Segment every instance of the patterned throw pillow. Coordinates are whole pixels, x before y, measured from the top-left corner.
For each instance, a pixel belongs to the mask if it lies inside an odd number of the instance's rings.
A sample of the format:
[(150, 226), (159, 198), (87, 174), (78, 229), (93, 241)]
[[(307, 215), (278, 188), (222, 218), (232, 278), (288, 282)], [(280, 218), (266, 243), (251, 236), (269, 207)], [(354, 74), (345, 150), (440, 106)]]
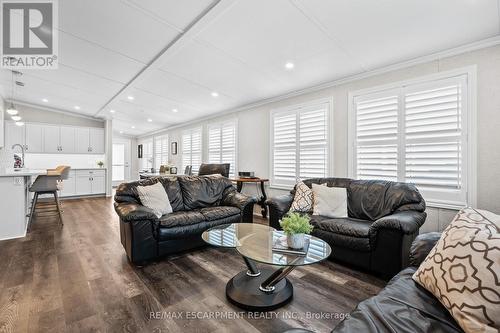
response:
[(440, 239), (413, 276), (414, 280), (436, 296), (447, 309), (465, 332), (497, 332), (500, 328), (500, 216), (485, 211), (468, 208), (460, 211), (451, 223), (444, 231)]
[(307, 213), (312, 211), (313, 207), (313, 193), (311, 189), (303, 182), (299, 182), (296, 186), (294, 199), (291, 206), (290, 210), (294, 211), (299, 212)]

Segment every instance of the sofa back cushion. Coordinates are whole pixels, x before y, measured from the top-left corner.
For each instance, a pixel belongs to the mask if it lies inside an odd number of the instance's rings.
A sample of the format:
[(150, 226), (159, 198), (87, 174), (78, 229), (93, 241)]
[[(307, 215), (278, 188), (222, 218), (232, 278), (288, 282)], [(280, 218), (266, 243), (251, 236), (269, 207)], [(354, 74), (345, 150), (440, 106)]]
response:
[[(414, 185), (406, 183), (377, 180), (354, 180), (346, 178), (315, 178), (302, 181), (311, 188), (313, 184), (325, 184), (330, 187), (342, 187), (347, 189), (347, 197), (348, 215), (353, 218), (372, 221), (376, 220), (397, 211), (412, 210), (423, 212), (425, 209), (425, 202), (418, 190)], [(290, 192), (295, 195), (295, 189)]]
[(124, 202), (129, 202), (141, 204), (137, 190), (137, 186), (148, 186), (159, 182), (163, 185), (168, 197), (173, 211), (184, 210), (184, 205), (181, 188), (177, 177), (155, 177), (147, 179), (121, 184), (116, 188), (115, 201), (119, 203)]
[(214, 206), (218, 206), (222, 200), (224, 191), (228, 188), (232, 187), (231, 181), (226, 178), (219, 175), (209, 175), (207, 176), (188, 176), (180, 177), (179, 179), (185, 210), (190, 210)]

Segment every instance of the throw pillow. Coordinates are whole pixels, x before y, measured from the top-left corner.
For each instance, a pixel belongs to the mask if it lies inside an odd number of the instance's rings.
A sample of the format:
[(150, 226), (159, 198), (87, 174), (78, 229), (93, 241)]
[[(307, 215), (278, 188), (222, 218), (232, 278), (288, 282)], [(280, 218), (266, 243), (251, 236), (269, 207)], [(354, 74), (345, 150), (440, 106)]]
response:
[(295, 188), (295, 192), (294, 199), (291, 206), (290, 210), (294, 211), (299, 212), (307, 213), (312, 211), (313, 201), (313, 193), (311, 189), (303, 182), (299, 182)]
[(318, 215), (335, 218), (348, 216), (347, 207), (347, 192), (345, 188), (333, 187), (329, 187), (324, 185), (312, 184), (313, 198), (313, 215)]
[(440, 239), (412, 277), (415, 281), (433, 294), (447, 309), (465, 332), (498, 332), (500, 325), (500, 216), (485, 211), (468, 208), (460, 211), (451, 223), (443, 232)]
[(158, 218), (165, 214), (168, 214), (172, 212), (172, 208), (170, 204), (168, 196), (163, 186), (159, 181), (153, 185), (145, 186), (137, 186), (137, 191), (139, 195), (140, 200), (143, 205), (153, 210), (153, 211)]

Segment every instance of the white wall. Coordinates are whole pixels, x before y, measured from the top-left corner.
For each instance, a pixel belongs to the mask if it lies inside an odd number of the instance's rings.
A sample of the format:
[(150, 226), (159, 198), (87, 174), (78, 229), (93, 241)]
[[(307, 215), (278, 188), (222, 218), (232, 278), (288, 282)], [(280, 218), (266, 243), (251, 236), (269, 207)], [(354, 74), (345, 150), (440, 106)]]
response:
[[(179, 154), (171, 157), (171, 161), (181, 169), (181, 133), (183, 129), (201, 125), (205, 127), (208, 122), (217, 121), (230, 117), (238, 117), (238, 167), (240, 171), (255, 171), (257, 176), (269, 178), (269, 110), (322, 98), (333, 98), (333, 129), (334, 145), (332, 151), (334, 164), (332, 176), (343, 177), (348, 176), (348, 92), (372, 87), (472, 65), (477, 65), (477, 117), (478, 127), (477, 150), (478, 157), (477, 166), (478, 175), (477, 190), (478, 194), (477, 199), (478, 207), (500, 213), (500, 187), (498, 183), (500, 176), (500, 102), (500, 46), (495, 46), (429, 62), (358, 80), (317, 91), (300, 95), (264, 105), (259, 107), (251, 108), (231, 114), (164, 131), (169, 134), (170, 142), (175, 141), (179, 142)], [(450, 210), (430, 208), (427, 210), (429, 217), (421, 231), (441, 230), (449, 223), (455, 212)], [(271, 196), (285, 192), (270, 189)]]

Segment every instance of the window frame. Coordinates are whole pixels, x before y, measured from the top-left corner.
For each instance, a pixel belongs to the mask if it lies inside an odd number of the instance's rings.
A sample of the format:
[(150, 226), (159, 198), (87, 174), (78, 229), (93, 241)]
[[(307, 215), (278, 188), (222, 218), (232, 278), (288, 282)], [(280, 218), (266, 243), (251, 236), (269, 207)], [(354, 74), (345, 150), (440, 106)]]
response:
[[(206, 126), (206, 162), (211, 164), (210, 157), (210, 130), (213, 128), (217, 128), (221, 130), (220, 137), (222, 143), (222, 130), (224, 125), (231, 124), (234, 126), (235, 135), (234, 148), (235, 149), (234, 156), (234, 162), (233, 166), (234, 174), (229, 176), (237, 177), (238, 173), (238, 158), (239, 154), (238, 153), (239, 149), (238, 134), (238, 118), (234, 118), (230, 119), (226, 119), (226, 120), (209, 123)], [(220, 153), (222, 154), (222, 148), (220, 148)], [(220, 162), (216, 163), (221, 163), (222, 156), (221, 157)]]
[[(276, 189), (287, 190), (292, 189), (295, 184), (280, 184), (275, 181), (273, 172), (274, 168), (274, 116), (277, 114), (296, 114), (300, 113), (300, 110), (306, 110), (316, 106), (326, 104), (326, 150), (327, 154), (326, 161), (326, 176), (333, 174), (333, 160), (334, 156), (333, 127), (332, 123), (333, 119), (332, 114), (333, 98), (322, 98), (298, 104), (291, 105), (274, 109), (273, 108), (269, 114), (269, 174), (270, 188)], [(300, 137), (297, 133), (296, 146), (296, 151), (300, 150)], [(295, 171), (297, 176), (297, 171), (299, 167), (300, 160), (299, 155), (297, 155)], [(299, 124), (297, 122), (296, 127), (296, 133), (300, 132)]]
[[(163, 135), (158, 135), (153, 137), (153, 162), (155, 170), (159, 170), (159, 169), (161, 165), (161, 162), (160, 165), (156, 165), (157, 154), (158, 154), (156, 147), (157, 140), (161, 140), (166, 139), (167, 154), (166, 157), (166, 164), (170, 163), (169, 162), (170, 157), (169, 136), (168, 134), (161, 134)], [(161, 161), (161, 156), (160, 159)]]
[(202, 162), (203, 164), (203, 151), (204, 137), (204, 133), (203, 126), (196, 126), (198, 127), (193, 127), (182, 131), (181, 134), (181, 154), (180, 158), (181, 158), (182, 171), (183, 173), (185, 168), (184, 161), (184, 135), (188, 134), (189, 135), (190, 135), (191, 146), (190, 157), (190, 164), (193, 168), (193, 170), (192, 168), (193, 174), (197, 174), (199, 169), (199, 164), (195, 170), (193, 163), (192, 136), (194, 132), (199, 131), (200, 135), (200, 148), (199, 152), (200, 156), (200, 166)]
[[(143, 148), (143, 153), (140, 164), (140, 170), (149, 170), (154, 167), (154, 141), (153, 136), (149, 138), (140, 140), (137, 144), (142, 144)], [(144, 164), (146, 160), (146, 146), (147, 144), (151, 144), (151, 155), (152, 161), (150, 166), (145, 168)]]
[[(401, 97), (413, 86), (431, 84), (436, 81), (456, 78), (462, 76), (466, 78), (465, 97), (465, 114), (461, 114), (465, 124), (464, 129), (465, 142), (467, 153), (466, 159), (461, 160), (464, 166), (464, 182), (466, 203), (461, 203), (448, 199), (438, 200), (428, 199), (423, 195), (428, 207), (452, 209), (459, 209), (465, 206), (471, 206), (475, 207), (477, 204), (477, 66), (473, 65), (465, 67), (437, 73), (360, 90), (352, 91), (348, 92), (348, 176), (352, 178), (356, 177), (356, 155), (355, 151), (356, 139), (356, 115), (355, 100), (361, 96), (381, 94), (391, 90), (400, 90), (399, 105), (398, 112), (404, 108), (403, 102)], [(402, 154), (398, 156), (398, 163), (404, 163), (405, 158)], [(404, 128), (404, 123), (398, 124), (399, 129)], [(403, 143), (399, 142), (398, 147)], [(398, 172), (398, 179), (401, 176)]]

